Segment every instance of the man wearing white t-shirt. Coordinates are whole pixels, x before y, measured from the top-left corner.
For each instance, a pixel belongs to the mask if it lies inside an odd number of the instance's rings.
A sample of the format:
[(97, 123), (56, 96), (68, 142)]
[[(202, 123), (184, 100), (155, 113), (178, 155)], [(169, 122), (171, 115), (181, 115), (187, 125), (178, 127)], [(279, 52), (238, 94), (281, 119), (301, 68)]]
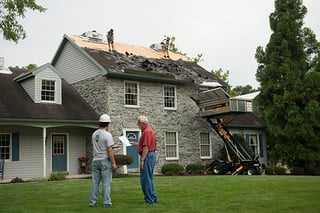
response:
[(109, 115), (105, 114), (100, 116), (99, 123), (99, 128), (92, 135), (93, 158), (92, 161), (92, 184), (90, 197), (90, 201), (89, 206), (93, 207), (97, 206), (97, 202), (99, 194), (99, 185), (102, 181), (102, 186), (103, 206), (107, 207), (112, 205), (110, 194), (110, 187), (112, 179), (112, 170), (115, 170), (117, 167), (112, 146), (114, 143), (112, 136), (108, 130), (109, 125), (111, 121)]

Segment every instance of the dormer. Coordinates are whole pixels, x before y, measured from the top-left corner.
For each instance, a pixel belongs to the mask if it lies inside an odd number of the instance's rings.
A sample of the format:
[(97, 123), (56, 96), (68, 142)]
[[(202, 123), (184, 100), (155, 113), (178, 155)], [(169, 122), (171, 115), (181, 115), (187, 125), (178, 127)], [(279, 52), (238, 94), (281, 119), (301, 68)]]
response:
[(27, 93), (35, 103), (43, 103), (58, 104), (62, 104), (62, 74), (54, 67), (48, 63), (34, 70), (24, 73), (21, 75), (17, 76), (14, 80), (22, 86)]

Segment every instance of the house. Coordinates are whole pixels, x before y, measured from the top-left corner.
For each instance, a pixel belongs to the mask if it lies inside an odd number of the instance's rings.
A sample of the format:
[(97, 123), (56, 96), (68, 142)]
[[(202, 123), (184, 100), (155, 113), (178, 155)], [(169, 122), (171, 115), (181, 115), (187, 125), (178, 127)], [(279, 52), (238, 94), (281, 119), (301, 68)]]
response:
[[(243, 135), (251, 148), (255, 156), (259, 156), (259, 160), (261, 164), (267, 165), (267, 156), (266, 137), (267, 139), (266, 132), (267, 126), (265, 121), (261, 118), (257, 116), (253, 113), (245, 113), (236, 116), (234, 120), (230, 122), (227, 126), (230, 132), (233, 134), (237, 133)], [(234, 99), (247, 101), (253, 101), (255, 97), (260, 93), (258, 92), (251, 93), (234, 97)]]
[[(124, 135), (131, 141), (137, 141), (141, 133), (136, 124), (136, 120), (139, 115), (144, 115), (148, 117), (151, 125), (157, 134), (157, 154), (156, 171), (160, 171), (163, 165), (169, 163), (178, 163), (185, 166), (190, 163), (209, 163), (219, 155), (223, 144), (204, 119), (199, 117), (199, 110), (196, 104), (191, 100), (190, 96), (204, 88), (221, 87), (226, 87), (225, 83), (183, 55), (175, 53), (170, 53), (170, 59), (164, 59), (162, 53), (150, 48), (119, 43), (114, 44), (116, 51), (109, 52), (105, 42), (83, 36), (73, 35), (64, 35), (61, 43), (52, 61), (51, 65), (63, 75), (65, 80), (73, 86), (98, 114), (107, 113), (111, 116), (112, 122), (110, 130), (120, 148), (116, 152), (133, 156), (134, 162), (126, 167), (123, 172), (133, 172), (138, 171), (139, 157), (135, 147), (126, 147), (118, 140), (119, 136)], [(262, 144), (265, 148), (265, 139)]]
[(86, 155), (86, 143), (90, 142), (90, 137), (94, 129), (96, 129), (99, 116), (95, 111), (78, 93), (73, 87), (64, 80), (62, 73), (50, 64), (46, 64), (32, 71), (21, 69), (12, 68), (0, 71), (0, 155), (5, 158), (5, 169), (4, 178), (8, 179), (16, 177), (31, 178), (47, 177), (53, 172), (66, 172), (71, 175), (79, 174), (80, 164), (79, 157)]
[[(195, 102), (191, 99), (191, 95), (201, 91), (219, 87), (227, 87), (226, 83), (215, 77), (207, 71), (183, 55), (170, 52), (170, 59), (164, 59), (163, 54), (155, 49), (119, 43), (115, 43), (115, 51), (109, 53), (107, 43), (95, 32), (94, 37), (88, 36), (93, 34), (71, 35), (64, 35), (62, 40), (51, 62), (31, 71), (13, 68), (7, 69), (0, 65), (0, 89), (2, 93), (0, 97), (0, 155), (6, 159), (4, 175), (6, 179), (17, 177), (29, 178), (38, 177), (47, 177), (53, 172), (66, 172), (71, 175), (79, 174), (80, 170), (79, 158), (83, 156), (90, 156), (90, 141), (92, 132), (97, 128), (97, 121), (100, 114), (107, 113), (111, 116), (112, 122), (110, 130), (118, 147), (115, 153), (131, 155), (134, 160), (132, 164), (122, 167), (120, 173), (139, 172), (139, 156), (135, 147), (123, 145), (117, 137), (124, 135), (131, 141), (138, 141), (140, 130), (136, 124), (136, 120), (139, 115), (146, 115), (157, 136), (157, 153), (156, 172), (159, 172), (163, 165), (169, 163), (178, 163), (185, 166), (190, 163), (198, 163), (207, 164), (220, 157), (223, 142), (204, 119), (199, 116), (199, 109)], [(245, 138), (254, 150), (260, 157), (260, 162), (266, 164), (266, 146), (265, 123), (252, 113), (246, 113), (235, 118), (229, 125), (231, 132), (243, 134)]]

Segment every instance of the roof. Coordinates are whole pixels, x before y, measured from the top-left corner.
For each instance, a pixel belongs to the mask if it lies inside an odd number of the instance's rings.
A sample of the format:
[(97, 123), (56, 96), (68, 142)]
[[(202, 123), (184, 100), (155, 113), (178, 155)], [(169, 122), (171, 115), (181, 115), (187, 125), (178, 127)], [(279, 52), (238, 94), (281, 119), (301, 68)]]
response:
[(232, 121), (226, 126), (229, 128), (248, 128), (265, 129), (267, 126), (265, 121), (264, 120), (253, 113), (247, 112), (248, 113), (243, 113), (236, 115)]
[(253, 100), (260, 92), (258, 91), (256, 92), (254, 92), (246, 94), (233, 97), (232, 98), (232, 99), (245, 100)]
[(54, 67), (50, 64), (49, 63), (45, 64), (38, 68), (34, 70), (26, 70), (26, 71), (21, 73), (21, 74), (14, 78), (15, 81), (20, 82), (29, 78), (33, 77), (38, 73), (47, 68), (49, 68), (54, 72), (61, 78), (63, 78), (62, 74)]
[(74, 35), (65, 35), (59, 48), (52, 61), (52, 65), (54, 66), (59, 57), (66, 42), (69, 42), (77, 48), (93, 62), (99, 66), (102, 70), (104, 75), (112, 77), (122, 77), (126, 78), (135, 77), (142, 80), (170, 80), (169, 82), (177, 83), (182, 82), (195, 82), (196, 84), (200, 84), (204, 82), (217, 82), (223, 86), (226, 86), (226, 83), (214, 76), (206, 70), (183, 55), (170, 52), (170, 59), (163, 58), (163, 53), (150, 48), (120, 43), (114, 43), (115, 51), (109, 53), (107, 43), (103, 42), (97, 42), (82, 38), (82, 36)]
[(45, 103), (35, 103), (29, 96), (20, 84), (14, 80), (18, 76), (24, 73), (30, 73), (29, 71), (24, 69), (10, 68), (13, 74), (0, 74), (0, 91), (2, 91), (2, 95), (0, 97), (0, 120), (34, 120), (39, 121), (43, 120), (48, 121), (64, 121), (81, 122), (85, 121), (90, 122), (97, 121), (99, 116), (86, 102), (77, 92), (75, 89), (64, 80), (62, 80), (62, 105)]
[[(154, 50), (154, 49), (149, 48), (141, 46), (132, 45), (118, 42), (114, 42), (114, 49), (119, 53), (125, 54), (142, 56), (146, 58), (156, 58), (160, 59), (164, 57), (163, 52)], [(105, 42), (93, 42), (87, 39), (83, 39), (83, 37), (82, 36), (74, 35), (68, 35), (69, 38), (73, 40), (76, 44), (83, 48), (87, 48), (92, 49), (106, 51), (108, 50), (108, 44)], [(190, 60), (187, 56), (177, 53), (169, 52), (170, 58), (173, 60), (177, 60), (182, 59), (180, 60), (190, 61)]]

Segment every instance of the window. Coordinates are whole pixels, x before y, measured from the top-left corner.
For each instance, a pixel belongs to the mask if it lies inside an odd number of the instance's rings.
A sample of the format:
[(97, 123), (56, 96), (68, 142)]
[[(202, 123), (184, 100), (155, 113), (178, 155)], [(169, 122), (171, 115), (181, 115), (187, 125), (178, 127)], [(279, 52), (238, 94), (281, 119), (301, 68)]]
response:
[(210, 136), (209, 133), (200, 133), (200, 157), (203, 158), (210, 158), (212, 157), (211, 146)]
[(175, 109), (176, 107), (176, 96), (175, 87), (173, 86), (166, 86), (168, 85), (164, 86), (163, 94), (164, 96), (164, 107), (167, 108), (171, 108)]
[(125, 82), (125, 105), (130, 106), (138, 106), (138, 83), (134, 82)]
[(166, 159), (169, 160), (174, 160), (178, 159), (178, 148), (177, 133), (175, 132), (166, 132), (165, 138), (166, 146)]
[(0, 158), (9, 159), (10, 159), (11, 142), (11, 134), (0, 134)]
[(55, 81), (51, 80), (42, 80), (41, 93), (41, 101), (45, 101), (54, 102), (55, 100)]
[(56, 155), (62, 155), (64, 154), (64, 150), (65, 136), (63, 135), (55, 135), (52, 137), (53, 149), (53, 154)]
[(250, 144), (249, 144), (251, 148), (254, 153), (254, 155), (258, 155), (259, 151), (258, 150), (257, 135), (253, 134), (251, 134), (250, 137)]

